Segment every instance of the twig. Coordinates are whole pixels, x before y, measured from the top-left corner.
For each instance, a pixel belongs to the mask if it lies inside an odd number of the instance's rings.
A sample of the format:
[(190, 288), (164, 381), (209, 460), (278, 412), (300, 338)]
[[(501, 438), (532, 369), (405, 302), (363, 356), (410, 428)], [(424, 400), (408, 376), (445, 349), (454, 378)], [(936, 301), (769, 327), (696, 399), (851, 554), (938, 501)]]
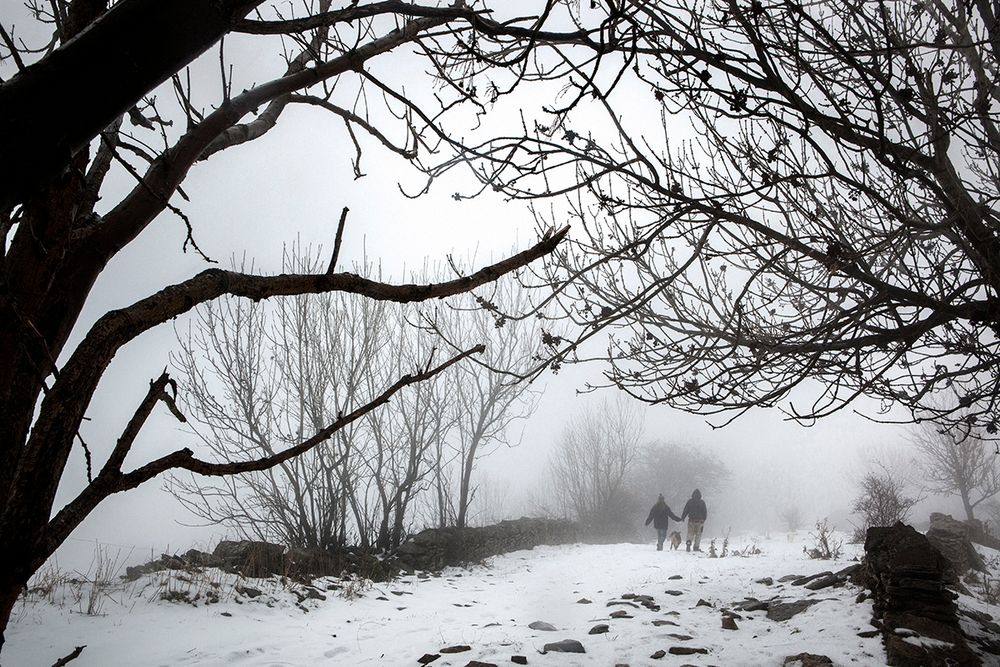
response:
[(333, 253), (329, 264), (326, 273), (328, 275), (333, 273), (341, 249), (343, 233), (349, 208), (348, 207), (344, 207), (341, 214), (335, 239), (335, 243)]
[(0, 35), (10, 51), (11, 56), (15, 62), (19, 70), (22, 71), (25, 69), (25, 65), (20, 56), (20, 54), (12, 39), (4, 27), (0, 24)]
[(82, 646), (78, 646), (69, 654), (64, 657), (57, 660), (51, 667), (62, 667), (70, 662), (80, 656), (84, 648), (86, 648), (86, 644)]

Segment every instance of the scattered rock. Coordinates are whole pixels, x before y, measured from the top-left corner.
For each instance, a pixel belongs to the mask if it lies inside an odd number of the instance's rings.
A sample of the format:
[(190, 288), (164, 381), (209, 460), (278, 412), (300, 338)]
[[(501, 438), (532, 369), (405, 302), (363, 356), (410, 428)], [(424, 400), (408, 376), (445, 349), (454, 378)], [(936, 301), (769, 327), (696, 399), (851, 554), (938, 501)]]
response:
[(541, 631), (555, 631), (558, 629), (556, 627), (549, 623), (541, 621), (534, 621), (527, 626), (531, 629)]
[(426, 665), (440, 658), (440, 654), (425, 654), (418, 659), (418, 663), (422, 665)]
[(495, 663), (491, 663), (474, 660), (467, 663), (464, 667), (499, 667)]
[(471, 647), (467, 645), (454, 645), (456, 646), (451, 646), (440, 649), (439, 652), (445, 654), (452, 654), (464, 652), (471, 650)]
[(768, 601), (762, 601), (755, 598), (746, 598), (744, 601), (736, 603), (732, 606), (736, 609), (743, 612), (752, 612), (764, 610), (767, 610), (769, 603)]
[(815, 580), (832, 574), (832, 571), (824, 571), (811, 575), (803, 576), (791, 581), (791, 585), (796, 586), (802, 586)]
[(703, 599), (699, 599), (695, 606), (698, 607), (704, 606), (707, 607), (712, 607), (713, 605), (705, 600)]
[(582, 598), (578, 600), (575, 602), (578, 604), (590, 604), (593, 602), (592, 601), (586, 598)]
[(770, 586), (774, 584), (773, 578), (769, 577), (764, 577), (764, 578), (756, 580), (755, 583)]
[(592, 635), (599, 634), (607, 633), (611, 627), (607, 624), (602, 623), (594, 626), (589, 630), (588, 634)]
[(666, 654), (666, 653), (663, 649), (655, 651), (652, 655), (651, 653), (650, 658), (653, 659), (659, 659), (663, 658)]
[(677, 626), (677, 623), (673, 621), (662, 619), (656, 619), (651, 622), (655, 626), (662, 626), (666, 625), (673, 626)]
[(520, 655), (512, 655), (510, 661), (515, 664), (524, 665), (528, 664), (528, 660), (527, 660), (526, 656)]
[(543, 646), (542, 653), (555, 652), (578, 653), (586, 653), (585, 649), (579, 641), (571, 639), (565, 639), (558, 642), (548, 643)]
[(721, 625), (722, 629), (731, 630), (739, 630), (735, 620), (732, 616), (726, 615), (722, 617)]
[(804, 652), (794, 656), (787, 656), (781, 664), (785, 667), (832, 667), (834, 663), (830, 658), (824, 655), (820, 655)]
[(861, 631), (857, 633), (857, 636), (863, 638), (872, 638), (877, 636), (882, 632), (876, 629), (872, 630)]
[(699, 648), (682, 646), (674, 646), (669, 649), (668, 653), (675, 655), (707, 654), (708, 650), (703, 648)]
[(678, 590), (667, 590), (663, 592), (668, 595), (675, 596), (679, 596), (683, 594), (683, 592)]
[(768, 619), (779, 622), (788, 620), (819, 602), (818, 600), (801, 600), (790, 602), (783, 602), (775, 600), (769, 603), (766, 615)]
[(667, 636), (679, 641), (690, 641), (693, 637), (689, 635), (674, 633), (668, 633)]
[(677, 574), (669, 577), (668, 576), (668, 580), (678, 580), (683, 579), (683, 575)]
[(791, 575), (786, 575), (779, 578), (777, 582), (783, 583), (800, 579), (805, 575), (793, 574), (789, 574)]
[(623, 610), (618, 610), (611, 613), (610, 616), (612, 618), (634, 618), (627, 611)]
[(617, 600), (613, 600), (608, 602), (606, 606), (610, 607), (613, 606), (628, 606), (637, 609), (639, 608), (639, 605), (629, 601)]

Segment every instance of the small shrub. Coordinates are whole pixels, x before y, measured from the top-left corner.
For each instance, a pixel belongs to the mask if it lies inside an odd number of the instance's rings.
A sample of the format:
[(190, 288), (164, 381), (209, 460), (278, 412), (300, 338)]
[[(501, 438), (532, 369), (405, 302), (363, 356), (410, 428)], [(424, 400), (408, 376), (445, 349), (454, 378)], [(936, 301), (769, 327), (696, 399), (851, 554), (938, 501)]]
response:
[(814, 540), (814, 545), (811, 549), (803, 545), (803, 550), (810, 558), (827, 560), (832, 559), (838, 559), (842, 554), (843, 540), (832, 536), (835, 528), (829, 525), (828, 520), (825, 518), (816, 522), (816, 533), (810, 533), (810, 537)]

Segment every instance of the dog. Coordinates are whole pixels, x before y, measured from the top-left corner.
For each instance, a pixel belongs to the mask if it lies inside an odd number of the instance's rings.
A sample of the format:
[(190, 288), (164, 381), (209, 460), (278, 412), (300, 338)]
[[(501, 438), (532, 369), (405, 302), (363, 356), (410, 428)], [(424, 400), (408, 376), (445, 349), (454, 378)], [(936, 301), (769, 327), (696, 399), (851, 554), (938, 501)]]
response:
[(671, 548), (676, 551), (681, 543), (681, 534), (677, 531), (670, 531), (669, 537)]

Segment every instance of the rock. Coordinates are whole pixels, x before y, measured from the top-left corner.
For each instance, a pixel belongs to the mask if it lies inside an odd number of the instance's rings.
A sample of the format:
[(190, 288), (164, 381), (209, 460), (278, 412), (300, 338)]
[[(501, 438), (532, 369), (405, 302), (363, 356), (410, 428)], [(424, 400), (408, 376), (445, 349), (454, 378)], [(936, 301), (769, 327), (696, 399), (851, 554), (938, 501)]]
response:
[[(864, 579), (873, 596), (874, 624), (881, 626), (888, 664), (903, 666), (958, 664), (970, 667), (981, 665), (981, 659), (969, 648), (957, 618), (954, 596), (945, 586), (946, 578), (955, 574), (954, 567), (933, 544), (930, 538), (901, 523), (892, 527), (868, 529), (865, 543)], [(899, 634), (900, 629), (918, 633), (921, 639), (914, 642)], [(946, 514), (937, 524), (948, 523)], [(935, 641), (922, 641), (924, 637)]]
[(653, 659), (660, 659), (664, 657), (665, 657), (666, 653), (663, 649), (655, 651), (652, 655), (651, 653), (650, 658)]
[(830, 658), (824, 655), (819, 655), (804, 652), (794, 656), (787, 656), (781, 664), (785, 667), (832, 667), (834, 663)]
[(578, 600), (575, 602), (578, 604), (590, 604), (593, 602), (592, 601), (586, 598), (582, 598)]
[(213, 552), (213, 556), (218, 559), (222, 567), (232, 571), (240, 573), (247, 577), (263, 578), (276, 574), (285, 574), (284, 560), (285, 546), (258, 541), (234, 541), (224, 540), (219, 543)]
[(765, 577), (754, 582), (763, 585), (770, 586), (774, 584), (773, 578), (769, 577)]
[(236, 592), (249, 598), (255, 598), (262, 595), (262, 591), (253, 587), (237, 585), (235, 588)]
[(425, 654), (418, 659), (418, 663), (422, 665), (426, 665), (440, 658), (440, 654)]
[(465, 667), (499, 667), (494, 663), (490, 663), (474, 660), (472, 660), (465, 665)]
[(679, 596), (683, 594), (683, 592), (678, 590), (667, 590), (663, 592), (668, 595), (675, 596)]
[(769, 605), (769, 601), (762, 601), (755, 598), (746, 598), (744, 601), (733, 604), (734, 608), (740, 611), (747, 612), (752, 612), (766, 610)]
[(666, 625), (673, 626), (679, 625), (673, 621), (662, 619), (657, 619), (652, 621), (652, 624), (657, 627)]
[(708, 650), (703, 648), (699, 648), (682, 646), (673, 646), (668, 651), (670, 654), (679, 655), (707, 654)]
[(882, 632), (876, 629), (874, 630), (861, 631), (857, 633), (857, 636), (863, 638), (872, 638), (878, 636)]
[(778, 581), (781, 583), (783, 583), (800, 579), (805, 575), (791, 574), (790, 575), (786, 575), (779, 578)]
[(776, 600), (769, 603), (766, 615), (768, 619), (779, 622), (788, 620), (798, 614), (804, 611), (813, 605), (818, 603), (818, 600), (801, 600), (790, 602), (781, 602)]
[(542, 653), (554, 652), (577, 653), (586, 653), (585, 649), (579, 641), (571, 639), (565, 639), (558, 642), (548, 643), (543, 646)]
[(608, 602), (606, 606), (610, 607), (613, 606), (628, 606), (637, 609), (639, 608), (639, 605), (629, 601), (617, 600), (613, 600)]
[(612, 618), (634, 618), (627, 611), (623, 610), (618, 610), (611, 613), (610, 616)]
[(791, 581), (791, 585), (796, 586), (802, 586), (820, 578), (828, 576), (833, 573), (829, 571), (824, 571), (816, 574), (803, 576)]
[(512, 655), (510, 661), (515, 664), (524, 665), (528, 664), (528, 660), (527, 660), (526, 656), (520, 655)]
[(599, 634), (607, 633), (611, 627), (607, 624), (602, 623), (594, 626), (589, 630), (588, 634), (592, 635)]
[(531, 629), (541, 631), (555, 631), (558, 629), (556, 627), (549, 623), (541, 621), (534, 621), (527, 626)]
[(467, 645), (455, 645), (440, 649), (439, 652), (445, 654), (452, 654), (464, 652), (471, 650), (471, 647)]
[(722, 629), (731, 630), (738, 630), (738, 627), (734, 618), (727, 615), (722, 617), (721, 625)]
[(665, 635), (679, 641), (690, 641), (693, 637), (689, 635), (674, 633), (670, 633)]
[(668, 576), (668, 580), (678, 580), (683, 579), (683, 575), (677, 574), (669, 577)]
[(930, 526), (926, 534), (927, 538), (950, 563), (952, 571), (949, 578), (954, 577), (955, 581), (970, 569), (985, 571), (985, 565), (980, 555), (975, 550), (969, 538), (969, 527), (964, 523), (954, 519), (949, 515), (934, 512), (930, 516)]
[(698, 607), (704, 606), (707, 607), (712, 607), (713, 605), (703, 599), (699, 599), (695, 606)]

